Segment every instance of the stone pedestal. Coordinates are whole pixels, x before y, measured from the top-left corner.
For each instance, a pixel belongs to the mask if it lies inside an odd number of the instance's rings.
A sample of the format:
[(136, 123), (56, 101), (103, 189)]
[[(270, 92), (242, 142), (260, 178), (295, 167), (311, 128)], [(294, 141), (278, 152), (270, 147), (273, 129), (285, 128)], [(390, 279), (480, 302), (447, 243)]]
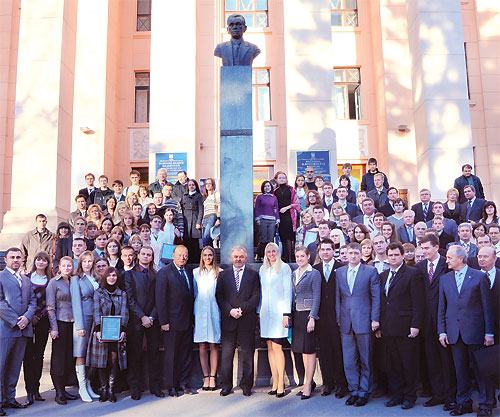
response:
[(252, 192), (253, 170), (252, 121), (252, 89), (251, 84), (252, 70), (250, 66), (221, 67), (220, 116), (220, 141), (221, 223), (221, 263), (230, 263), (230, 256), (231, 248), (236, 245), (241, 245), (247, 248), (249, 259), (253, 260), (253, 197)]

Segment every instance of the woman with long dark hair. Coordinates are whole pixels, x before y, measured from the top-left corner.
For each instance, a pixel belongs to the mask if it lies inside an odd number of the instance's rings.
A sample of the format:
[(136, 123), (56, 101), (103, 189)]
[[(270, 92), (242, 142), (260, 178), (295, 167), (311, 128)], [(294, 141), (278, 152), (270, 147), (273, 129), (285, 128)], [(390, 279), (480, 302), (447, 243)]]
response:
[(276, 226), (279, 222), (280, 217), (279, 212), (278, 201), (276, 197), (272, 192), (272, 184), (267, 180), (262, 182), (261, 187), (261, 194), (257, 196), (255, 201), (254, 214), (256, 222), (259, 226), (260, 234), (260, 241), (257, 250), (258, 259), (262, 259), (264, 255), (264, 249), (267, 243), (272, 242), (274, 238)]
[(486, 201), (486, 202), (483, 207), (483, 213), (482, 217), (481, 222), (488, 226), (493, 223), (498, 224), (499, 222), (499, 217), (498, 217), (496, 204), (492, 201)]
[(206, 178), (203, 193), (203, 201), (204, 213), (202, 222), (203, 230), (203, 246), (212, 246), (212, 240), (210, 236), (210, 231), (213, 226), (220, 226), (220, 196), (218, 192), (216, 192), (216, 184), (214, 178)]
[(200, 250), (199, 241), (202, 237), (202, 223), (204, 211), (203, 200), (198, 183), (193, 179), (188, 179), (186, 191), (183, 195), (180, 204), (184, 218), (185, 226), (184, 231), (183, 242), (188, 249), (189, 257), (189, 263), (195, 263), (199, 261), (200, 255)]

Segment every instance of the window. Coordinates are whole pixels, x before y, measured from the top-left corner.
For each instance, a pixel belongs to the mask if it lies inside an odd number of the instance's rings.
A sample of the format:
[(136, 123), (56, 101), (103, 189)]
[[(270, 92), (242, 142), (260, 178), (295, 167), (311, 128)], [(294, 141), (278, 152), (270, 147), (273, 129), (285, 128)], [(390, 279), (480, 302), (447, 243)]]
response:
[(137, 31), (151, 31), (151, 0), (137, 0)]
[(334, 97), (336, 117), (338, 119), (352, 119), (359, 120), (362, 118), (361, 105), (361, 91), (360, 68), (334, 68)]
[(330, 0), (331, 6), (331, 26), (358, 26), (358, 19), (357, 0)]
[(150, 76), (149, 72), (136, 72), (135, 75), (135, 123), (149, 123), (149, 114), (150, 92)]
[(225, 0), (225, 16), (226, 22), (229, 15), (236, 13), (243, 15), (248, 27), (268, 27), (268, 0)]
[(257, 69), (252, 69), (252, 96), (254, 116), (254, 121), (267, 121), (271, 120), (270, 86), (270, 69)]

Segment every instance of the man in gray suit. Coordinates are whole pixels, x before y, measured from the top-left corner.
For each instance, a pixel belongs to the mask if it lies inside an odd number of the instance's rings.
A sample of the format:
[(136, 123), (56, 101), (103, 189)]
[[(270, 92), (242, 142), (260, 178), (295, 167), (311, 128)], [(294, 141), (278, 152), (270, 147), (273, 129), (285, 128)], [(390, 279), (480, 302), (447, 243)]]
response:
[(356, 243), (350, 243), (347, 247), (347, 255), (349, 264), (337, 269), (336, 296), (336, 315), (341, 335), (345, 373), (351, 395), (346, 401), (346, 405), (365, 406), (372, 391), (373, 380), (371, 358), (372, 352), (371, 331), (376, 331), (379, 327), (380, 303), (380, 281), (376, 268), (361, 263), (361, 246)]
[(251, 66), (253, 61), (261, 52), (257, 46), (243, 40), (243, 34), (247, 28), (245, 20), (243, 16), (239, 14), (231, 14), (227, 20), (227, 29), (231, 36), (231, 40), (220, 44), (215, 48), (214, 55), (221, 58), (223, 66)]
[[(455, 367), (457, 384), (456, 408), (449, 413), (453, 416), (458, 416), (468, 413), (472, 413), (472, 381), (469, 370), (470, 359), (474, 351), (481, 349), (483, 345), (489, 346), (494, 344), (494, 321), (492, 315), (490, 292), (490, 281), (485, 273), (471, 268), (467, 266), (467, 253), (464, 247), (457, 245), (453, 245), (448, 250), (446, 258), (450, 272), (440, 277), (437, 330), (439, 335), (439, 340), (443, 347), (451, 350)], [(479, 406), (478, 416), (491, 416), (494, 399), (486, 397), (490, 389), (490, 379), (482, 377), (479, 373), (474, 360), (473, 367), (478, 387), (479, 394), (478, 398)]]
[(15, 400), (16, 388), (19, 377), (22, 361), (24, 356), (27, 338), (33, 336), (33, 331), (31, 321), (36, 309), (36, 300), (31, 287), (30, 279), (19, 272), (23, 261), (23, 256), (20, 248), (11, 248), (6, 251), (5, 259), (6, 267), (4, 271), (0, 272), (0, 396), (1, 402), (0, 415), (5, 415), (3, 408), (25, 408), (26, 406), (19, 403)]

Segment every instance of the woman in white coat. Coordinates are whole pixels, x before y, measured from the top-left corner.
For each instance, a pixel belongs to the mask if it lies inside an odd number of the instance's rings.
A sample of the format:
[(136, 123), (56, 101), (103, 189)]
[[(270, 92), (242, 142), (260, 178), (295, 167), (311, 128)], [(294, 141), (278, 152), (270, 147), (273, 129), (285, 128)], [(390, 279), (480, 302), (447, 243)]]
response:
[(217, 264), (215, 251), (211, 246), (207, 246), (202, 249), (200, 267), (193, 270), (195, 299), (194, 306), (195, 325), (194, 326), (194, 342), (199, 344), (199, 354), (204, 377), (203, 391), (214, 391), (216, 388), (216, 376), (218, 360), (218, 346), (221, 336), (220, 311), (215, 296), (217, 277), (221, 270)]
[(261, 337), (266, 340), (268, 349), (268, 357), (272, 374), (272, 380), (273, 384), (269, 395), (275, 395), (279, 398), (284, 397), (284, 382), (285, 360), (282, 348), (288, 336), (289, 318), (291, 314), (292, 294), (292, 273), (290, 267), (281, 261), (279, 248), (275, 243), (271, 242), (266, 245), (263, 264), (259, 271), (261, 286), (261, 301), (258, 312), (260, 316), (260, 325)]

